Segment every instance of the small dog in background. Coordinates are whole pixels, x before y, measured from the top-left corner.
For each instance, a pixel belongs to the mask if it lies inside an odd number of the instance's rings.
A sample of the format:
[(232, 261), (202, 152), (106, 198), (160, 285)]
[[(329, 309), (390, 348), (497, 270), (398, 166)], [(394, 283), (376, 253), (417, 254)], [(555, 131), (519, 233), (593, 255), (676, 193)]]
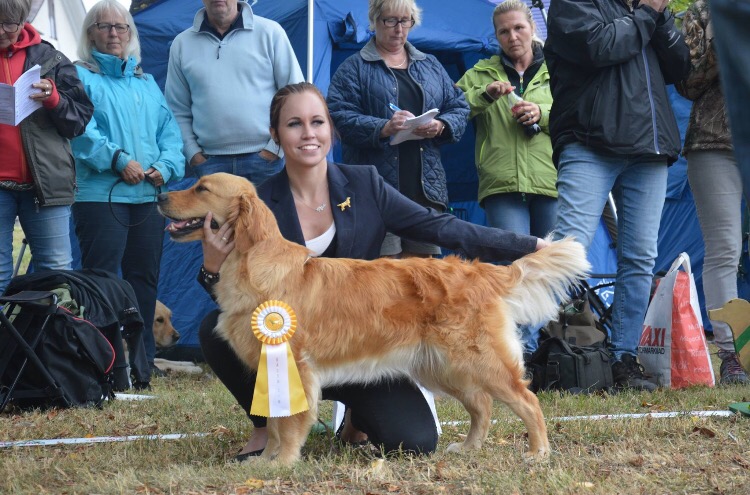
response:
[[(165, 305), (161, 301), (157, 300), (155, 309), (153, 325), (153, 332), (157, 351), (168, 348), (176, 344), (180, 338), (180, 334), (174, 327), (172, 323), (172, 311)], [(167, 372), (173, 372), (193, 374), (197, 374), (202, 373), (203, 369), (191, 362), (183, 361), (172, 361), (160, 358), (156, 358), (154, 361), (155, 366), (161, 370)]]
[(177, 343), (180, 337), (179, 333), (174, 327), (172, 323), (172, 311), (160, 301), (158, 299), (156, 302), (153, 325), (153, 333), (157, 349), (163, 349), (168, 348)]

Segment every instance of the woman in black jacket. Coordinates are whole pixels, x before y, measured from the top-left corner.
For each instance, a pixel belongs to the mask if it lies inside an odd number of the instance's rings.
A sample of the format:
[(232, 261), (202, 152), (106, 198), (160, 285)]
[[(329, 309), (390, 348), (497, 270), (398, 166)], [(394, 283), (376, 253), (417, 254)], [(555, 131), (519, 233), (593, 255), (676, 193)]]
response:
[(33, 83), (30, 97), (39, 107), (18, 125), (6, 122), (0, 124), (0, 265), (0, 294), (4, 291), (13, 274), (12, 238), (17, 216), (31, 248), (34, 270), (55, 269), (70, 269), (72, 260), (69, 232), (70, 206), (74, 201), (75, 170), (68, 140), (83, 133), (93, 111), (93, 106), (84, 91), (74, 67), (64, 55), (42, 40), (38, 32), (29, 24), (24, 22), (30, 12), (31, 0), (9, 0), (0, 3), (0, 83), (13, 85), (20, 76), (36, 65), (40, 66), (40, 79)]

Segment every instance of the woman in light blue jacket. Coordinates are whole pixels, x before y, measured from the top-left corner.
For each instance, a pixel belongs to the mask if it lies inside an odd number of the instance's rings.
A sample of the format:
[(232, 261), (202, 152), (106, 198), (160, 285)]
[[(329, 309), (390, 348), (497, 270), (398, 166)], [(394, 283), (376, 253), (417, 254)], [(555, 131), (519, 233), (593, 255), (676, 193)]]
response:
[(83, 268), (98, 268), (118, 273), (133, 286), (145, 325), (144, 336), (147, 357), (152, 368), (155, 350), (152, 328), (163, 236), (164, 220), (156, 209), (156, 196), (167, 181), (181, 179), (184, 174), (184, 161), (179, 128), (159, 88), (150, 75), (143, 73), (139, 66), (140, 48), (136, 27), (129, 12), (117, 0), (103, 0), (96, 4), (86, 16), (79, 46), (78, 75), (95, 107), (94, 114), (83, 135), (71, 142), (76, 163), (77, 193), (73, 211), (76, 233), (80, 243)]

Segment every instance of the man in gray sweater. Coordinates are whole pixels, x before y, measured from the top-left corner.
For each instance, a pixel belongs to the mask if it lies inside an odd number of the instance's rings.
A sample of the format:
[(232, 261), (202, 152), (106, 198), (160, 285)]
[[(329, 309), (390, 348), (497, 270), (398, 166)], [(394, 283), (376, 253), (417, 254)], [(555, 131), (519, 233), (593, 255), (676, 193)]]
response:
[(203, 0), (205, 8), (198, 10), (191, 27), (178, 35), (171, 46), (166, 86), (166, 97), (180, 127), (184, 143), (183, 153), (197, 177), (223, 171), (243, 176), (258, 185), (283, 167), (280, 150), (271, 138), (269, 131), (269, 111), (271, 99), (278, 89), (288, 84), (303, 81), (303, 75), (286, 34), (278, 23), (255, 15), (246, 0)]

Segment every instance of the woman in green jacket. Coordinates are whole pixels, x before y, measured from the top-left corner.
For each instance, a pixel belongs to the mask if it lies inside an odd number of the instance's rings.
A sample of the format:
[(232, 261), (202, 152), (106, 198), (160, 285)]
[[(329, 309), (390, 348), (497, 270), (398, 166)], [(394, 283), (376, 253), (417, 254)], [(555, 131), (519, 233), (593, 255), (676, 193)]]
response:
[[(479, 202), (486, 212), (488, 224), (493, 227), (543, 238), (554, 229), (557, 213), (556, 171), (552, 161), (552, 149), (548, 126), (552, 100), (547, 67), (543, 57), (542, 44), (535, 36), (535, 26), (529, 7), (520, 0), (507, 0), (497, 6), (493, 12), (493, 25), (501, 50), (500, 54), (480, 61), (461, 78), (457, 85), (464, 91), (471, 110), (470, 117), (476, 118), (476, 133), (475, 158), (479, 180)], [(525, 354), (531, 354), (537, 347), (539, 328), (520, 328)]]
[(535, 28), (530, 9), (521, 0), (507, 0), (494, 8), (493, 19), (495, 33), (501, 48), (501, 54), (480, 61), (461, 78), (458, 85), (464, 92), (471, 109), (470, 117), (476, 117), (476, 137), (475, 158), (479, 179), (479, 202), (486, 211), (488, 224), (493, 227), (544, 237), (554, 228), (557, 210), (556, 171), (552, 162), (552, 148), (548, 132), (549, 112), (552, 102), (547, 66), (544, 61), (541, 42), (535, 38)]

